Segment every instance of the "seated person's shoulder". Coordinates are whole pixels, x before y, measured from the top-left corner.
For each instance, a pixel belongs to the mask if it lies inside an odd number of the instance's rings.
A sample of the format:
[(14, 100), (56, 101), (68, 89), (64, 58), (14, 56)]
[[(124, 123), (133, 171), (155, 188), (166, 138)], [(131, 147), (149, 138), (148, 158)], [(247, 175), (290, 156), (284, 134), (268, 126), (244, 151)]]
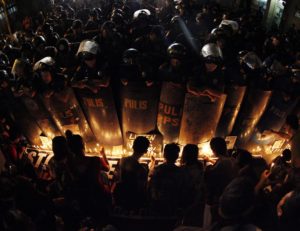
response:
[(120, 163), (121, 169), (132, 170), (137, 167), (139, 163), (133, 158), (130, 156), (126, 157), (125, 157), (121, 159)]

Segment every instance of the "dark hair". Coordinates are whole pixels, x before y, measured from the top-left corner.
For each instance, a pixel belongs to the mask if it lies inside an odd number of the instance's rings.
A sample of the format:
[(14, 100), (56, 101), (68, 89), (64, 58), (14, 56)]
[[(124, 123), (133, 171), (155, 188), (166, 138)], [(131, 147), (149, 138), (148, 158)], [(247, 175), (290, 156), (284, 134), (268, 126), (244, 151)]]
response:
[(226, 142), (223, 138), (219, 137), (215, 137), (211, 139), (210, 143), (210, 147), (214, 153), (218, 156), (228, 156), (227, 153), (227, 147)]
[(299, 128), (299, 124), (298, 117), (295, 115), (288, 115), (286, 119), (286, 124), (290, 126), (292, 129), (297, 130)]
[(178, 145), (179, 144), (173, 143), (169, 144), (167, 144), (164, 149), (164, 158), (169, 162), (175, 162), (179, 156), (180, 149)]
[(140, 136), (138, 137), (134, 140), (133, 147), (134, 152), (142, 154), (146, 153), (148, 148), (149, 148), (150, 143), (148, 139), (147, 138), (143, 136)]
[(269, 167), (265, 159), (261, 157), (257, 157), (259, 158), (253, 158), (252, 162), (251, 163), (251, 167), (253, 175), (252, 176), (254, 180), (258, 182), (262, 173), (266, 170), (270, 168)]
[(71, 130), (67, 130), (66, 129), (65, 134), (67, 141), (69, 138), (70, 140), (73, 135), (73, 134)]
[(76, 134), (71, 136), (69, 141), (69, 145), (71, 152), (73, 152), (76, 156), (80, 156), (84, 155), (84, 148), (85, 150), (84, 142), (82, 136)]
[(57, 136), (52, 139), (52, 149), (54, 154), (54, 158), (57, 160), (61, 160), (67, 157), (68, 149), (67, 141), (65, 137), (61, 136)]
[(242, 149), (237, 151), (237, 155), (236, 157), (237, 163), (240, 168), (242, 168), (250, 164), (251, 164), (251, 163), (253, 159), (252, 154), (246, 150), (242, 150)]
[(184, 146), (182, 154), (182, 159), (183, 163), (188, 164), (186, 165), (192, 164), (198, 161), (198, 157), (199, 149), (197, 145), (193, 144), (188, 144)]
[(243, 177), (237, 177), (225, 188), (220, 198), (219, 212), (222, 217), (226, 219), (234, 219), (241, 218), (249, 216), (249, 214), (253, 209), (253, 205), (255, 201), (254, 187), (253, 182), (247, 178)]
[(291, 156), (292, 154), (290, 149), (286, 149), (282, 152), (282, 156), (285, 161), (287, 161), (291, 160)]

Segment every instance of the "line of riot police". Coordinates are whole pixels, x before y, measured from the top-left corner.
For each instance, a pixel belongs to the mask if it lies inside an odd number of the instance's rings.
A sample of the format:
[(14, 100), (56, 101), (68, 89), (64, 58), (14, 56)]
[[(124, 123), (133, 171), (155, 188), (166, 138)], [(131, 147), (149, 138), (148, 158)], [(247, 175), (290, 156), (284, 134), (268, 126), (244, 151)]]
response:
[[(210, 139), (215, 132), (223, 136), (231, 134), (241, 137), (241, 144), (248, 141), (267, 106), (272, 96), (271, 91), (280, 92), (276, 96), (288, 104), (298, 100), (300, 59), (296, 33), (282, 34), (274, 33), (270, 36), (264, 32), (256, 15), (246, 15), (240, 12), (224, 12), (216, 4), (194, 5), (188, 1), (168, 2), (161, 4), (149, 2), (141, 4), (135, 1), (119, 2), (103, 2), (95, 4), (93, 8), (58, 1), (48, 12), (41, 12), (35, 16), (26, 20), (22, 30), (2, 40), (0, 58), (2, 99), (21, 100), (28, 113), (36, 122), (35, 134), (42, 133), (50, 137), (67, 129), (71, 129), (82, 133), (87, 141), (118, 145), (123, 144), (122, 138), (129, 132), (144, 134), (158, 129), (168, 141), (200, 143)], [(190, 129), (205, 126), (208, 117), (211, 126), (189, 133)], [(0, 109), (8, 113), (10, 107)], [(199, 118), (194, 121), (187, 120), (192, 117)]]

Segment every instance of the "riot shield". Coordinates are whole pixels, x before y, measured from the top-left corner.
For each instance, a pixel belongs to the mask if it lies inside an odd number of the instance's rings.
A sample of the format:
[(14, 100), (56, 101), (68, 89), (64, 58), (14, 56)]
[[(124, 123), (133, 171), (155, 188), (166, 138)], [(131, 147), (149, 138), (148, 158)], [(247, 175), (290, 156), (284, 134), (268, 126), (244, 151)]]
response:
[(185, 100), (181, 125), (180, 132), (179, 141), (181, 145), (190, 144), (198, 144), (206, 142), (212, 138), (215, 134), (216, 129), (226, 100), (226, 95), (224, 94), (219, 98), (212, 102), (208, 97), (204, 96), (196, 96), (190, 93), (186, 93)]
[(134, 140), (139, 136), (143, 136), (147, 138), (150, 142), (150, 147), (149, 145), (148, 152), (142, 157), (150, 157), (154, 154), (155, 158), (160, 158), (162, 157), (163, 141), (163, 135), (156, 131), (153, 131), (146, 134), (138, 134), (131, 132), (127, 132), (126, 135), (126, 146), (125, 144), (127, 154), (133, 153), (132, 152), (132, 148)]
[(62, 91), (56, 93), (49, 98), (43, 97), (43, 101), (47, 109), (48, 110), (57, 126), (63, 134), (67, 130), (71, 130), (73, 133), (82, 135), (86, 143), (94, 142), (95, 140), (92, 132), (87, 121), (86, 120), (73, 91), (71, 88), (66, 88)]
[(14, 98), (12, 95), (8, 97), (4, 97), (0, 99), (2, 109), (3, 109), (8, 113), (15, 124), (21, 131), (23, 135), (27, 138), (28, 142), (33, 145), (41, 146), (42, 144), (40, 137), (42, 133), (42, 131), (34, 119), (28, 112), (23, 104), (19, 98)]
[(173, 82), (163, 82), (160, 95), (159, 109), (158, 110), (157, 124), (159, 131), (163, 134), (164, 143), (178, 142), (181, 121), (184, 102), (185, 90), (185, 86), (172, 83)]
[[(278, 91), (273, 92), (273, 93), (267, 108), (257, 125), (253, 134), (251, 141), (256, 147), (260, 146), (261, 151), (267, 147), (273, 149), (279, 145), (278, 139), (279, 138), (271, 134), (268, 134), (267, 130), (271, 130), (280, 131), (285, 122), (286, 117), (290, 114), (295, 107), (299, 99), (300, 98), (296, 98), (286, 99), (282, 93)], [(264, 151), (268, 153), (268, 150)]]
[(218, 125), (216, 134), (219, 136), (223, 137), (227, 136), (231, 133), (242, 103), (246, 91), (246, 87), (238, 86), (227, 86), (225, 90), (225, 92), (227, 95), (226, 101), (224, 106), (220, 120)]
[(248, 142), (252, 135), (255, 127), (263, 114), (266, 108), (272, 93), (271, 91), (265, 91), (251, 88), (253, 89), (249, 89), (245, 96), (244, 102), (243, 103), (233, 130), (232, 134), (237, 136), (237, 145), (244, 145)]
[(298, 102), (299, 98), (295, 99), (293, 98), (289, 99), (285, 99), (282, 93), (277, 91), (275, 92), (273, 92), (273, 93), (267, 108), (257, 125), (257, 131), (261, 133), (265, 130), (272, 129), (277, 131), (281, 129), (285, 122), (287, 115), (289, 115)]
[(94, 134), (101, 145), (108, 146), (114, 146), (123, 145), (122, 135), (118, 118), (114, 101), (111, 88), (107, 87), (108, 88), (101, 88), (97, 94), (92, 93), (90, 90), (84, 89), (76, 89), (76, 93), (84, 111), (87, 119), (89, 123)]
[(22, 96), (20, 99), (27, 110), (32, 117), (33, 117), (40, 128), (46, 136), (52, 139), (54, 136), (61, 135), (61, 134), (48, 112), (43, 104), (42, 100), (38, 97), (31, 98), (27, 96)]
[(128, 85), (121, 87), (121, 105), (122, 129), (125, 138), (126, 132), (133, 132), (137, 134), (144, 134), (150, 132), (156, 128), (157, 115), (158, 105), (159, 91), (160, 89), (156, 83), (151, 86), (147, 87), (145, 82), (129, 82)]

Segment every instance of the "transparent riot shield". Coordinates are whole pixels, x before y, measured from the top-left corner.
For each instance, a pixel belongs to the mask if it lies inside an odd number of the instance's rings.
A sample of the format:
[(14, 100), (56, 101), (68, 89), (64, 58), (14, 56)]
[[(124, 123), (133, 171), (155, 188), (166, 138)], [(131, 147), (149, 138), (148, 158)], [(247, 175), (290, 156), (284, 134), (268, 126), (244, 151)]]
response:
[(186, 89), (185, 85), (181, 85), (170, 82), (163, 82), (161, 89), (159, 105), (157, 121), (157, 126), (159, 130), (163, 135), (164, 143), (178, 142), (182, 115), (185, 93)]
[(33, 145), (41, 146), (42, 144), (40, 137), (42, 135), (42, 131), (38, 125), (35, 120), (30, 114), (19, 98), (14, 98), (11, 94), (11, 97), (3, 98), (1, 100), (1, 107), (6, 110), (7, 113), (9, 113), (17, 128), (19, 128), (24, 136), (25, 136), (30, 144)]
[(146, 86), (146, 82), (129, 82), (128, 85), (121, 87), (121, 107), (122, 127), (123, 133), (125, 138), (126, 132), (133, 132), (137, 134), (145, 134), (155, 129), (156, 128), (157, 114), (158, 109), (159, 93), (160, 89), (158, 85), (154, 84), (151, 86)]
[(114, 146), (123, 145), (122, 135), (114, 101), (111, 88), (107, 87), (105, 88), (100, 88), (96, 94), (86, 89), (76, 89), (76, 94), (80, 102), (85, 113), (87, 119), (96, 138), (101, 145), (108, 146)]
[(216, 129), (226, 100), (226, 95), (224, 94), (219, 98), (212, 102), (208, 97), (204, 96), (196, 96), (190, 93), (186, 93), (183, 114), (180, 131), (179, 141), (181, 145), (190, 144), (198, 144), (206, 142), (212, 138), (215, 134)]
[(63, 134), (67, 130), (71, 130), (73, 133), (82, 135), (86, 143), (94, 142), (95, 140), (94, 136), (85, 117), (72, 89), (70, 88), (65, 88), (63, 91), (56, 93), (49, 98), (43, 97), (43, 101), (47, 109), (48, 110), (57, 126)]
[(279, 153), (283, 150), (278, 150), (284, 148), (285, 141), (279, 139), (268, 131), (271, 130), (280, 131), (284, 125), (286, 117), (290, 114), (297, 104), (300, 98), (286, 98), (280, 91), (275, 91), (272, 95), (269, 103), (265, 111), (257, 125), (254, 131), (249, 145), (248, 146), (258, 150), (267, 155), (275, 152)]
[(247, 94), (246, 92), (245, 98), (240, 111), (232, 133), (233, 135), (237, 136), (237, 145), (244, 145), (248, 142), (252, 135), (255, 127), (263, 114), (267, 106), (272, 93), (271, 91), (265, 91), (257, 89), (248, 89)]
[(216, 134), (219, 136), (223, 137), (228, 136), (231, 132), (241, 107), (242, 102), (246, 91), (246, 87), (238, 86), (227, 86), (225, 90), (225, 92), (227, 95), (226, 101), (224, 106), (220, 120), (218, 125)]
[(29, 113), (35, 120), (44, 134), (46, 136), (52, 139), (54, 136), (61, 135), (60, 131), (59, 130), (55, 124), (52, 118), (49, 113), (46, 109), (41, 99), (37, 96), (33, 98), (26, 96), (21, 96), (20, 99), (26, 108)]

